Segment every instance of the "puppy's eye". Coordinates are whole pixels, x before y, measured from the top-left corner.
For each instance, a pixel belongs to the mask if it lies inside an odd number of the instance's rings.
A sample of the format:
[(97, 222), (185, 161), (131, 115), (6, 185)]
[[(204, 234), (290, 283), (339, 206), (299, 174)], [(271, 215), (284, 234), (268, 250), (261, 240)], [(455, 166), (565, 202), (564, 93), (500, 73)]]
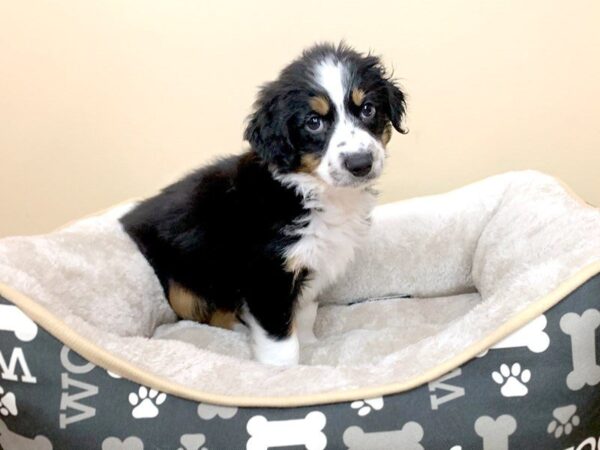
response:
[(374, 117), (376, 110), (376, 108), (371, 103), (367, 102), (361, 107), (361, 111), (360, 114), (363, 119), (370, 119)]
[(321, 132), (324, 128), (324, 124), (323, 120), (320, 116), (314, 115), (310, 115), (305, 124), (305, 126), (308, 130), (310, 132), (315, 134)]

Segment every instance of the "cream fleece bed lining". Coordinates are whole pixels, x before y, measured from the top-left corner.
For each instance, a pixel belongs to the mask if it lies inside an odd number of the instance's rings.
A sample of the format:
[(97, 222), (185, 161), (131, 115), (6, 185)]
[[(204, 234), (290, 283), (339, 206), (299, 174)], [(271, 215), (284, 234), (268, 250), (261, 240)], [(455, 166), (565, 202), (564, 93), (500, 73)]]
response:
[[(249, 361), (244, 335), (187, 323), (175, 324), (151, 269), (120, 230), (115, 219), (125, 210), (121, 207), (100, 216), (80, 221), (54, 234), (29, 238), (11, 238), (0, 241), (0, 293), (18, 306), (50, 333), (91, 361), (135, 381), (180, 396), (206, 402), (244, 406), (292, 406), (349, 400), (403, 391), (436, 378), (462, 364), (548, 309), (600, 270), (600, 211), (585, 207), (569, 196), (555, 179), (533, 172), (521, 172), (497, 176), (444, 195), (406, 201), (378, 208), (374, 216), (373, 231), (344, 279), (324, 296), (317, 329), (318, 346), (303, 349), (305, 361), (317, 365), (285, 369), (271, 368)], [(403, 293), (438, 299), (376, 301), (347, 306), (350, 301)], [(270, 397), (264, 397), (264, 386), (269, 386)], [(322, 365), (329, 360), (338, 367)], [(230, 356), (219, 355), (216, 351), (226, 351)]]

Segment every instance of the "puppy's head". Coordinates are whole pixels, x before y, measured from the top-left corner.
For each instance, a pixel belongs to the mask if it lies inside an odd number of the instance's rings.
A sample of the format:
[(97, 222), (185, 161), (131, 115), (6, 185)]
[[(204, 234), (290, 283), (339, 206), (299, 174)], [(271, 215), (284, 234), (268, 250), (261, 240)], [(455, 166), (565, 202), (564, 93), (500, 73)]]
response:
[(379, 59), (371, 55), (361, 55), (342, 43), (338, 47), (322, 43), (307, 50), (282, 71), (278, 79), (262, 87), (245, 131), (244, 137), (263, 160), (278, 173), (307, 173), (332, 186), (358, 187), (376, 178), (381, 174), (385, 157), (385, 147), (391, 137), (392, 127), (403, 133), (402, 120), (405, 113), (405, 97), (393, 80), (388, 77)]

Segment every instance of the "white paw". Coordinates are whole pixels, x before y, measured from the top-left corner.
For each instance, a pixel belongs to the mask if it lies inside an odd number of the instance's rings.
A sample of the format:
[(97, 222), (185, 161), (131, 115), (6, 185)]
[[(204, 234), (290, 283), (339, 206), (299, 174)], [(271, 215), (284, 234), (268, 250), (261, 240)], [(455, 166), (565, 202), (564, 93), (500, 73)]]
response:
[(501, 364), (499, 371), (495, 371), (492, 373), (492, 377), (495, 382), (501, 386), (501, 394), (505, 397), (522, 397), (528, 394), (527, 384), (531, 378), (531, 373), (529, 369), (522, 370), (519, 363), (514, 363), (511, 368), (506, 364)]
[(299, 361), (299, 341), (296, 333), (292, 332), (288, 337), (280, 338), (273, 337), (266, 332), (255, 318), (249, 313), (244, 314), (244, 320), (248, 325), (250, 332), (251, 344), (254, 357), (256, 361), (265, 364), (280, 366), (288, 366), (297, 365)]
[(15, 395), (11, 392), (5, 393), (4, 389), (0, 385), (0, 415), (5, 416), (11, 415), (16, 416), (18, 413)]
[(577, 409), (575, 405), (569, 405), (557, 408), (553, 412), (554, 421), (553, 419), (549, 424), (547, 430), (548, 434), (554, 434), (555, 438), (558, 438), (564, 434), (568, 435), (572, 432), (573, 428), (580, 424), (580, 420), (579, 416), (575, 414)]
[(132, 411), (132, 416), (137, 419), (146, 418), (153, 418), (159, 415), (158, 407), (166, 400), (166, 394), (157, 391), (153, 389), (147, 390), (149, 389), (141, 385), (137, 393), (130, 393), (128, 399), (130, 404), (134, 407)]
[(297, 337), (294, 335), (287, 338), (278, 340), (267, 337), (260, 339), (256, 339), (253, 346), (253, 352), (256, 360), (264, 364), (279, 366), (290, 366), (297, 365), (299, 361), (299, 343)]
[(377, 397), (373, 398), (355, 401), (350, 404), (351, 408), (358, 410), (358, 416), (365, 416), (369, 414), (373, 410), (381, 410), (384, 405), (383, 397)]

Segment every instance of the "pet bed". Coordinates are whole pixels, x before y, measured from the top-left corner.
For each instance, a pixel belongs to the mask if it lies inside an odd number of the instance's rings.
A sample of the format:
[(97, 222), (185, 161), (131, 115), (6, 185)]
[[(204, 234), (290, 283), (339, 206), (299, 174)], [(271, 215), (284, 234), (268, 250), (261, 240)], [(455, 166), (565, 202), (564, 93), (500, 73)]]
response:
[(343, 279), (322, 296), (316, 327), (317, 343), (301, 347), (301, 365), (288, 368), (270, 367), (251, 361), (246, 333), (175, 320), (152, 269), (119, 225), (118, 218), (133, 205), (121, 205), (43, 236), (5, 238), (0, 243), (0, 446), (6, 450), (95, 449), (109, 450), (176, 449), (265, 449), (269, 448), (362, 449), (597, 449), (600, 435), (600, 212), (577, 199), (554, 178), (529, 170), (495, 176), (449, 193), (384, 205), (373, 211), (373, 228)]

